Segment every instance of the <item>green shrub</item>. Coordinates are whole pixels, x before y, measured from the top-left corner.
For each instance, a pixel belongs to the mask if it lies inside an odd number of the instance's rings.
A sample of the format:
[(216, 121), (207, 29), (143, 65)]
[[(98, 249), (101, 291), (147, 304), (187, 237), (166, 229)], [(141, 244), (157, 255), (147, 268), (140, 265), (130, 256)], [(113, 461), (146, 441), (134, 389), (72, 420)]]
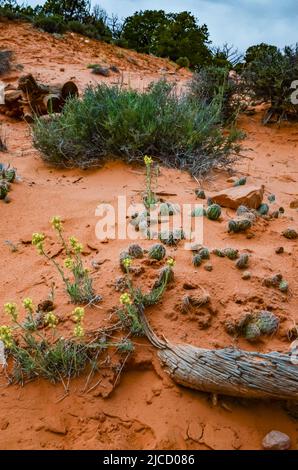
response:
[(88, 88), (81, 99), (72, 99), (67, 102), (60, 116), (54, 116), (48, 121), (37, 119), (33, 128), (35, 146), (41, 151), (45, 161), (61, 166), (71, 166), (88, 167), (92, 165), (99, 165), (112, 158), (119, 158), (127, 162), (142, 162), (144, 155), (153, 155), (164, 165), (189, 170), (192, 174), (201, 175), (216, 167), (229, 167), (235, 160), (240, 148), (236, 142), (240, 134), (236, 130), (224, 135), (220, 126), (220, 117), (222, 103), (217, 97), (208, 105), (198, 102), (187, 95), (177, 95), (172, 86), (162, 81), (151, 86), (149, 90), (143, 93), (132, 90), (126, 90), (116, 86), (111, 87), (101, 84), (96, 88)]
[(182, 68), (182, 67), (185, 68), (189, 68), (190, 64), (189, 59), (186, 57), (179, 57), (176, 62), (178, 66)]
[(251, 52), (248, 56), (249, 61), (242, 75), (242, 79), (246, 85), (248, 90), (254, 99), (262, 100), (270, 103), (270, 108), (266, 113), (263, 120), (265, 124), (275, 117), (278, 120), (293, 117), (297, 119), (298, 115), (298, 105), (291, 103), (292, 83), (298, 78), (298, 45), (295, 47), (287, 47), (282, 51), (273, 46), (260, 46), (251, 47)]
[(66, 26), (64, 22), (62, 17), (58, 15), (54, 15), (50, 16), (38, 15), (40, 16), (35, 17), (33, 21), (34, 26), (44, 31), (52, 34), (54, 33), (59, 34), (63, 34), (66, 30)]
[(229, 69), (212, 65), (207, 67), (202, 68), (199, 72), (195, 73), (190, 84), (190, 94), (197, 100), (209, 104), (213, 101), (215, 96), (220, 96), (222, 101), (221, 114), (221, 118), (224, 123), (236, 121), (240, 108), (240, 101), (239, 96), (240, 92), (240, 88), (234, 80), (229, 77)]

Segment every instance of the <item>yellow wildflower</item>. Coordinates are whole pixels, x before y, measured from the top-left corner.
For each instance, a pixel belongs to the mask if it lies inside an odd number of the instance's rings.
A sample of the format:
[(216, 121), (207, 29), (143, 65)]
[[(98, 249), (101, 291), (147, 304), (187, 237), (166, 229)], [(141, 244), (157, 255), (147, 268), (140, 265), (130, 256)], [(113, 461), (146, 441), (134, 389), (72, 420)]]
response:
[(23, 300), (23, 304), (24, 308), (28, 310), (32, 313), (33, 313), (35, 306), (34, 308), (33, 302), (31, 298), (26, 298)]
[(74, 237), (73, 236), (69, 238), (69, 241), (73, 250), (76, 254), (81, 253), (83, 249), (83, 246), (80, 242), (79, 244), (78, 240)]
[(132, 262), (131, 258), (127, 258), (129, 257), (125, 258), (124, 258), (122, 262), (123, 266), (127, 269), (132, 265)]
[(57, 325), (59, 321), (57, 316), (52, 312), (50, 312), (46, 314), (44, 320), (45, 320), (45, 324), (49, 326), (51, 328), (56, 328)]
[(80, 307), (76, 307), (72, 313), (73, 313), (73, 316), (76, 322), (79, 322), (84, 318), (85, 312), (84, 308)]
[(84, 330), (81, 324), (79, 322), (74, 328), (74, 337), (75, 335), (78, 339), (79, 338), (84, 336)]
[(176, 263), (174, 259), (173, 258), (169, 258), (167, 261), (168, 266), (172, 267), (175, 266), (175, 262)]
[(120, 296), (120, 303), (124, 305), (131, 305), (133, 303), (131, 299), (129, 294), (127, 293), (125, 293)]
[(0, 340), (4, 342), (5, 347), (10, 348), (13, 346), (13, 340), (12, 329), (9, 327), (5, 325), (1, 325), (3, 326), (0, 326)]
[(17, 305), (14, 303), (6, 303), (4, 306), (4, 310), (6, 314), (10, 316), (13, 321), (17, 321), (18, 316), (18, 312)]
[(56, 230), (60, 232), (61, 230), (62, 232), (63, 226), (62, 221), (60, 217), (58, 216), (54, 216), (51, 220), (52, 227)]
[(144, 162), (146, 166), (148, 166), (152, 164), (153, 162), (152, 158), (146, 155), (144, 158)]
[(65, 258), (64, 265), (67, 269), (68, 269), (72, 270), (74, 266), (74, 263), (72, 258), (67, 258), (66, 260)]

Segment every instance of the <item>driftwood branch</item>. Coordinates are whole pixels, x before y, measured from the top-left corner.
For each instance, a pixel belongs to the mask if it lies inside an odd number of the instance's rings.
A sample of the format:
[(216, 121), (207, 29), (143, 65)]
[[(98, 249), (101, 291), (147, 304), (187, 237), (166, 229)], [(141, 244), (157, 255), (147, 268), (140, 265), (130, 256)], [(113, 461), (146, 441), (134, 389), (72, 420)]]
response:
[(263, 354), (256, 352), (249, 352), (233, 348), (227, 348), (215, 350), (204, 349), (185, 344), (173, 344), (164, 339), (158, 338), (151, 328), (144, 314), (144, 309), (140, 307), (140, 317), (147, 337), (153, 345), (159, 349), (158, 356), (173, 380), (179, 384), (196, 390), (218, 394), (244, 397), (249, 398), (267, 398), (291, 400), (298, 400), (298, 365), (292, 364), (290, 355), (274, 352)]

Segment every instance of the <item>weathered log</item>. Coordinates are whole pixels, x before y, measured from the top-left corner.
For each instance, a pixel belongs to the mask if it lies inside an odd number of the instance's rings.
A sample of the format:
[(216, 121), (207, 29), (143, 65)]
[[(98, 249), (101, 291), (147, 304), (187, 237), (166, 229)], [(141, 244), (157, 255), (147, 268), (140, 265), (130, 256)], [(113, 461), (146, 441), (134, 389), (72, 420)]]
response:
[(276, 352), (266, 353), (250, 352), (233, 348), (227, 348), (215, 350), (204, 349), (185, 344), (173, 344), (164, 339), (159, 339), (151, 328), (144, 314), (144, 309), (140, 307), (140, 317), (147, 337), (153, 345), (159, 349), (158, 356), (173, 380), (179, 384), (196, 390), (218, 394), (250, 398), (298, 400), (298, 366), (292, 362), (290, 354), (283, 354)]
[(67, 99), (73, 96), (78, 96), (78, 89), (76, 85), (73, 81), (68, 81), (63, 84), (47, 85), (37, 82), (31, 73), (20, 77), (18, 84), (18, 88), (12, 89), (5, 91), (5, 101), (4, 108), (1, 106), (1, 111), (12, 116), (22, 117), (29, 123), (33, 122), (35, 115), (41, 116), (50, 113), (60, 113)]

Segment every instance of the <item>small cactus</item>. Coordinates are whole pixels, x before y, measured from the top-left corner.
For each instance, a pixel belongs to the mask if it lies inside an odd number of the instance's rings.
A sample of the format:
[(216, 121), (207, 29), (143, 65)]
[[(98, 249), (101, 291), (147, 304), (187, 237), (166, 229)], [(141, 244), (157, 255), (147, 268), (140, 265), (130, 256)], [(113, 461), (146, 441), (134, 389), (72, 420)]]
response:
[(202, 256), (201, 258), (200, 254), (195, 254), (193, 257), (192, 262), (195, 267), (199, 267), (202, 263)]
[(207, 218), (211, 220), (218, 220), (221, 214), (221, 209), (220, 205), (216, 204), (212, 204), (207, 208), (206, 213)]
[(206, 215), (206, 210), (204, 208), (200, 207), (197, 207), (192, 210), (191, 215), (193, 217), (200, 217)]
[(248, 341), (253, 342), (257, 341), (260, 337), (261, 335), (261, 331), (257, 323), (253, 322), (251, 322), (246, 326), (244, 334), (245, 337)]
[(223, 250), (224, 255), (228, 258), (232, 260), (233, 260), (237, 259), (239, 255), (239, 251), (237, 249), (231, 248), (228, 247)]
[(240, 205), (237, 209), (236, 211), (236, 215), (238, 216), (242, 216), (245, 215), (250, 212), (250, 209), (244, 205)]
[(235, 266), (239, 269), (244, 269), (248, 267), (249, 255), (246, 253), (242, 253), (237, 261), (236, 260)]
[(195, 193), (197, 197), (197, 198), (201, 199), (205, 199), (206, 197), (204, 190), (197, 189), (196, 191), (195, 189)]
[(278, 287), (280, 284), (282, 280), (282, 275), (279, 273), (278, 273), (274, 275), (269, 277), (264, 278), (263, 283), (266, 287)]
[(231, 219), (228, 223), (228, 230), (229, 234), (231, 232), (236, 233), (247, 230), (247, 229), (251, 228), (252, 224), (251, 220), (248, 219), (250, 218), (241, 218), (237, 219)]
[(259, 328), (261, 333), (266, 335), (270, 335), (276, 332), (279, 326), (279, 318), (275, 315), (272, 313), (268, 311), (262, 310), (256, 316), (257, 321), (256, 322)]
[(9, 186), (7, 182), (4, 180), (0, 180), (0, 199), (5, 199), (5, 198), (7, 195), (9, 190)]
[(279, 290), (282, 292), (287, 292), (289, 287), (288, 282), (286, 280), (282, 280), (279, 285)]
[(154, 259), (159, 261), (163, 259), (166, 255), (166, 250), (163, 245), (159, 244), (154, 244), (149, 250), (148, 254), (149, 258)]
[(128, 249), (128, 253), (131, 257), (136, 258), (143, 258), (144, 254), (143, 250), (140, 245), (136, 244), (131, 244)]
[(245, 185), (247, 180), (247, 178), (246, 177), (242, 177), (238, 179), (234, 184), (234, 186), (238, 186)]
[(267, 196), (268, 201), (271, 203), (273, 203), (274, 202), (276, 198), (274, 194), (271, 194)]
[(199, 254), (202, 259), (209, 259), (210, 257), (210, 253), (208, 248), (204, 247), (203, 247), (199, 250)]
[(212, 253), (219, 257), (225, 257), (225, 255), (224, 250), (223, 250), (216, 248), (212, 250)]
[(284, 230), (282, 233), (283, 236), (288, 239), (296, 239), (298, 238), (298, 234), (296, 230), (292, 228), (287, 228), (289, 229)]
[(204, 265), (204, 269), (208, 272), (211, 272), (213, 269), (213, 265), (211, 263), (207, 263)]
[(262, 203), (258, 208), (257, 210), (259, 214), (263, 216), (268, 214), (269, 210), (269, 208), (268, 204), (264, 203)]
[(210, 206), (214, 203), (211, 197), (208, 197), (207, 200), (207, 206)]

